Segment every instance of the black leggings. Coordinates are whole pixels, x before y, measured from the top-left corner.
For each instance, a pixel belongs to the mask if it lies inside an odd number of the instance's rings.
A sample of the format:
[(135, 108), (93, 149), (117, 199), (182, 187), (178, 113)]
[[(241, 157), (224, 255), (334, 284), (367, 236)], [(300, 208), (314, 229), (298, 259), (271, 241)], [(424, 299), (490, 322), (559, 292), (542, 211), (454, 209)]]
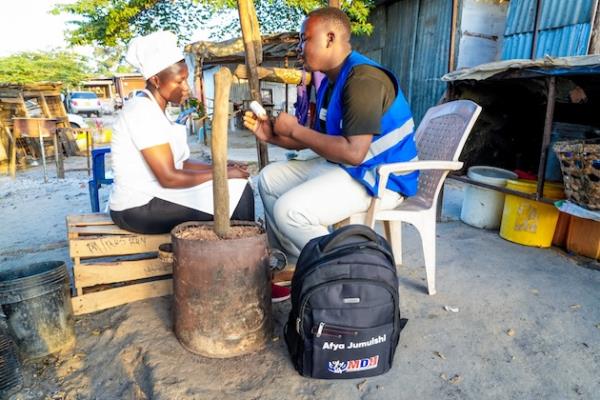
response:
[[(148, 234), (153, 234), (168, 233), (176, 226), (181, 223), (189, 221), (213, 221), (213, 215), (202, 212), (192, 208), (187, 207), (158, 198), (153, 198), (150, 202), (142, 206), (132, 208), (121, 211), (110, 211), (110, 216), (117, 226), (123, 229), (134, 232)], [(254, 211), (254, 195), (251, 186), (247, 185), (236, 208), (233, 213), (231, 220), (250, 221), (254, 221), (255, 216)]]

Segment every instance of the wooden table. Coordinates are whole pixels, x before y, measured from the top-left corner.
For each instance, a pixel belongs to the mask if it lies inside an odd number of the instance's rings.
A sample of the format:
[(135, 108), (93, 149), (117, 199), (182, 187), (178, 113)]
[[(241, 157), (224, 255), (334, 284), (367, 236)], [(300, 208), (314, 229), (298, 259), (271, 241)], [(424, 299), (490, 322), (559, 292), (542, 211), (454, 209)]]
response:
[[(20, 118), (14, 117), (13, 122), (12, 149), (16, 148), (16, 139), (20, 137), (29, 137), (38, 138), (42, 160), (44, 175), (44, 182), (47, 182), (46, 156), (43, 139), (47, 137), (52, 138), (53, 142), (56, 168), (58, 178), (64, 178), (64, 169), (62, 153), (59, 149), (57, 126), (58, 119), (50, 118)], [(11, 165), (16, 164), (16, 152), (13, 150), (11, 153)]]

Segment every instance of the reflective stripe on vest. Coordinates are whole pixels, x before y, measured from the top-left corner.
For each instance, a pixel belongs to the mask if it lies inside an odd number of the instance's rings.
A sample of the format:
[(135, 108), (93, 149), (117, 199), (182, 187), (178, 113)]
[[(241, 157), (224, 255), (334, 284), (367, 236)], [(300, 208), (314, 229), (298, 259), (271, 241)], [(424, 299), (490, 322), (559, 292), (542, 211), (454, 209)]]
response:
[[(414, 123), (411, 112), (394, 75), (389, 71), (371, 60), (356, 52), (352, 52), (346, 60), (331, 90), (330, 99), (327, 106), (326, 133), (330, 135), (343, 135), (342, 125), (343, 115), (342, 104), (343, 88), (352, 68), (358, 65), (370, 65), (378, 68), (385, 72), (393, 82), (397, 94), (393, 103), (383, 115), (381, 121), (382, 133), (373, 136), (372, 142), (366, 155), (360, 165), (356, 166), (340, 164), (343, 169), (364, 186), (371, 195), (377, 196), (379, 176), (376, 172), (377, 167), (382, 164), (417, 160), (417, 152), (414, 140)], [(386, 188), (409, 197), (417, 192), (418, 171), (408, 173), (391, 174)], [(326, 81), (321, 84), (317, 96), (317, 113), (321, 112), (328, 85)], [(313, 128), (319, 131), (319, 118), (316, 118)]]

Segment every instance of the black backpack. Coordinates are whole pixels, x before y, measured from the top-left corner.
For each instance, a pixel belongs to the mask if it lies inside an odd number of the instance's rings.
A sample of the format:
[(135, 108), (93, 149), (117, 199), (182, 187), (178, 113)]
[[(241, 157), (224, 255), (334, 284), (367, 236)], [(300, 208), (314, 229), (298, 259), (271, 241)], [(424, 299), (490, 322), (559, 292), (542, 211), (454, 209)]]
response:
[(387, 372), (391, 367), (400, 332), (406, 320), (400, 321), (398, 283), (394, 259), (389, 245), (386, 240), (371, 229), (363, 225), (348, 225), (330, 234), (313, 239), (302, 249), (292, 280), (291, 302), (292, 306), (284, 332), (285, 340), (295, 368), (303, 376), (326, 379), (348, 379), (374, 376)]

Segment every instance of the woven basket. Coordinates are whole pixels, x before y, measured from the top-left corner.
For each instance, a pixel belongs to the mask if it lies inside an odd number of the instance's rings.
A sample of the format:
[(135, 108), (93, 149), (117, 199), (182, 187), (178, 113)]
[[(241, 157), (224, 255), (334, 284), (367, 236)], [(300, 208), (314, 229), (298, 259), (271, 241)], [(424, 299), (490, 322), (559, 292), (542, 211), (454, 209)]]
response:
[(565, 192), (570, 201), (592, 210), (600, 210), (600, 140), (595, 139), (593, 140), (581, 140), (563, 141), (555, 143), (553, 148), (560, 162), (564, 183)]

